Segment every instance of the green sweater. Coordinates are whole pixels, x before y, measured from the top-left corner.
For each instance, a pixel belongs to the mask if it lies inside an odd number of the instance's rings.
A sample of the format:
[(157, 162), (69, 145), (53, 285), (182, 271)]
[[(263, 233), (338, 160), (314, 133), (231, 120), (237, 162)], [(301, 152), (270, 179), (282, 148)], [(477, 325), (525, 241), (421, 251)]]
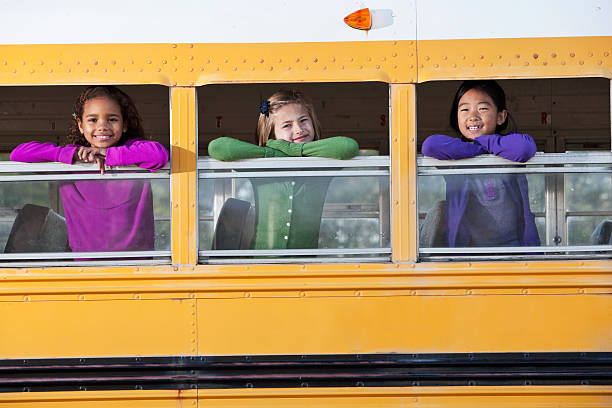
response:
[[(256, 210), (258, 216), (254, 249), (280, 249), (289, 248), (293, 249), (318, 248), (321, 215), (331, 177), (292, 177), (290, 178), (254, 178), (250, 180), (254, 188)], [(323, 157), (339, 159), (350, 159), (358, 154), (358, 145), (353, 139), (345, 137), (334, 137), (306, 143), (291, 143), (281, 140), (269, 140), (265, 148), (228, 137), (222, 137), (210, 142), (208, 147), (209, 155), (216, 159), (226, 161), (253, 158), (280, 157)]]

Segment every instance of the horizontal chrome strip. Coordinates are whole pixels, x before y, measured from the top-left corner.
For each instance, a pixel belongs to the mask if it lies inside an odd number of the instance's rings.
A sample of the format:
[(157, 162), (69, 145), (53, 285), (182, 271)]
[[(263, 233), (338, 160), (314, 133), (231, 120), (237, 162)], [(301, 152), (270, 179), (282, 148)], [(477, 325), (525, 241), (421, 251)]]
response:
[(588, 246), (543, 246), (535, 247), (533, 246), (527, 247), (453, 247), (419, 248), (419, 252), (425, 254), (450, 254), (466, 253), (471, 254), (510, 253), (526, 253), (571, 252), (577, 253), (582, 252), (591, 252), (612, 251), (612, 245), (592, 245)]
[(219, 161), (209, 157), (197, 159), (197, 170), (237, 169), (266, 169), (270, 168), (279, 169), (311, 168), (332, 167), (336, 168), (371, 167), (390, 167), (390, 160), (389, 156), (358, 156), (352, 159), (344, 160), (314, 157), (284, 157), (253, 159), (248, 159), (232, 161)]
[(306, 263), (375, 263), (389, 262), (392, 258), (388, 257), (371, 257), (349, 258), (345, 257), (327, 258), (276, 258), (270, 259), (258, 258), (254, 259), (240, 258), (220, 258), (200, 259), (200, 263), (209, 264), (276, 264), (295, 263), (299, 264)]
[(541, 152), (537, 152), (534, 157), (525, 163), (518, 163), (493, 155), (482, 155), (467, 159), (455, 160), (439, 160), (429, 157), (421, 155), (417, 155), (417, 165), (425, 167), (439, 167), (478, 166), (520, 166), (525, 164), (530, 165), (557, 165), (580, 164), (608, 164), (612, 163), (612, 152), (600, 151), (594, 151), (590, 152), (545, 153)]
[(198, 252), (200, 257), (233, 257), (256, 256), (280, 256), (325, 255), (357, 255), (380, 254), (391, 254), (391, 248), (363, 248), (351, 249), (347, 248), (329, 249), (318, 249), (287, 249), (253, 250), (202, 250)]
[(515, 174), (519, 173), (526, 174), (542, 174), (561, 173), (565, 174), (576, 173), (612, 173), (612, 166), (610, 167), (524, 167), (516, 168), (512, 167), (492, 168), (468, 168), (438, 169), (425, 169), (419, 168), (418, 173), (419, 176), (461, 175), (470, 174)]
[(215, 173), (203, 172), (199, 172), (198, 178), (203, 179), (241, 178), (277, 178), (300, 177), (356, 177), (389, 176), (389, 170), (341, 170), (325, 170), (321, 171), (311, 170), (279, 171), (270, 170), (256, 172), (258, 171), (222, 172)]
[[(97, 164), (83, 163), (68, 164), (55, 162), (37, 163), (29, 163), (10, 161), (0, 161), (0, 173), (45, 172), (68, 172), (72, 173), (85, 172), (99, 172)], [(127, 171), (132, 172), (138, 171), (142, 172), (151, 173), (149, 170), (134, 166), (113, 166), (111, 171), (114, 172), (118, 171), (123, 172)], [(166, 164), (163, 168), (156, 171), (170, 171), (170, 164)]]
[(113, 180), (140, 179), (145, 179), (149, 180), (154, 179), (170, 179), (170, 175), (166, 173), (107, 173), (103, 175), (99, 173), (95, 174), (86, 173), (88, 174), (30, 174), (8, 175), (0, 175), (0, 182), (36, 181), (43, 181), (66, 180), (70, 181), (85, 180), (104, 180), (108, 181)]
[(128, 251), (106, 252), (43, 252), (21, 253), (0, 253), (0, 262), (4, 260), (41, 259), (93, 259), (116, 258), (139, 258), (162, 257), (171, 257), (171, 251)]

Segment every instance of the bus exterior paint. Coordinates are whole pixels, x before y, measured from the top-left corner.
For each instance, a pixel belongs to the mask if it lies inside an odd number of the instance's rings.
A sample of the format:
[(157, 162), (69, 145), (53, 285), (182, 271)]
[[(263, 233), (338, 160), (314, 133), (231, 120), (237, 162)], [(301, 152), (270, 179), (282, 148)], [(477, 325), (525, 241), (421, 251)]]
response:
[[(158, 84), (170, 87), (172, 170), (172, 266), (5, 268), (1, 270), (0, 353), (4, 359), (291, 354), (551, 352), (612, 352), (610, 260), (478, 262), (417, 262), (416, 117), (416, 83), (438, 80), (492, 78), (612, 77), (611, 6), (605, 2), (526, 2), (477, 10), (485, 25), (469, 32), (461, 22), (474, 16), (474, 7), (460, 7), (452, 2), (426, 3), (379, 1), (364, 6), (393, 10), (395, 21), (390, 27), (362, 32), (347, 27), (341, 19), (361, 6), (349, 1), (306, 3), (302, 6), (278, 1), (256, 6), (246, 1), (203, 5), (184, 1), (167, 8), (157, 1), (143, 8), (126, 3), (110, 2), (99, 18), (111, 22), (108, 33), (86, 31), (81, 25), (95, 10), (80, 2), (63, 2), (61, 14), (56, 3), (43, 6), (35, 13), (19, 4), (4, 4), (0, 66), (0, 85)], [(347, 82), (376, 81), (390, 83), (391, 115), (392, 244), (393, 262), (377, 264), (197, 265), (197, 103), (195, 86), (227, 83)], [(0, 404), (7, 406), (193, 406), (416, 406), (472, 407), (543, 406), (612, 406), (611, 386), (570, 386), (322, 388), (157, 390), (0, 393)], [(312, 28), (306, 33), (294, 29), (297, 20)], [(121, 14), (139, 19), (112, 18)]]

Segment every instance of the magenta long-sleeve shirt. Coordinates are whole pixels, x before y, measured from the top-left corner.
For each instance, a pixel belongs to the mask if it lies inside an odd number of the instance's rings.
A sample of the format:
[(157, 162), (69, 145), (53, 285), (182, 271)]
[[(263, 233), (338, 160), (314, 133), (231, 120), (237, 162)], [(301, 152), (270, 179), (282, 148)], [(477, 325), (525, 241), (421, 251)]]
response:
[[(154, 250), (154, 227), (152, 193), (150, 183), (145, 180), (84, 180), (59, 183), (68, 231), (70, 247), (74, 252)], [(106, 162), (108, 166), (136, 165), (153, 171), (161, 168), (168, 162), (168, 151), (160, 144), (155, 142), (131, 139), (121, 146), (111, 147), (107, 150)], [(52, 161), (73, 164), (75, 153), (79, 146), (69, 145), (64, 147), (49, 143), (28, 142), (20, 145), (11, 152), (10, 159), (14, 161), (31, 162), (47, 162)]]

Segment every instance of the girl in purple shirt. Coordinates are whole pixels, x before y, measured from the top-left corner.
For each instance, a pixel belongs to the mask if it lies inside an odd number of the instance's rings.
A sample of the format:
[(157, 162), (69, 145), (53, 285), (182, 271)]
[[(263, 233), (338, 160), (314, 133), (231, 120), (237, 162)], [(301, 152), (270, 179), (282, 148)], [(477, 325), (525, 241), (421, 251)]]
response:
[[(492, 175), (459, 175), (445, 176), (446, 187), (448, 239), (448, 246), (453, 247), (486, 246), (539, 246), (540, 242), (535, 222), (535, 218), (529, 207), (528, 186), (525, 175), (506, 174)], [(495, 81), (490, 80), (464, 81), (456, 93), (450, 115), (450, 124), (462, 137), (457, 138), (444, 135), (432, 135), (425, 140), (422, 146), (422, 154), (441, 160), (455, 160), (469, 158), (482, 154), (493, 154), (515, 162), (525, 162), (535, 155), (536, 146), (530, 135), (518, 133), (501, 134), (508, 126), (509, 115), (506, 109), (505, 92)]]
[[(101, 173), (105, 173), (105, 166), (116, 166), (135, 165), (153, 171), (161, 168), (168, 162), (168, 152), (160, 143), (144, 140), (144, 133), (137, 109), (129, 96), (114, 86), (90, 86), (75, 100), (73, 118), (67, 139), (69, 145), (59, 146), (52, 143), (31, 142), (22, 144), (13, 150), (10, 156), (10, 160), (35, 163), (52, 161), (73, 164), (77, 162), (96, 163)], [(145, 180), (83, 180), (81, 181), (61, 182), (59, 187), (66, 218), (70, 247), (73, 252), (154, 250), (154, 226), (151, 184)]]

